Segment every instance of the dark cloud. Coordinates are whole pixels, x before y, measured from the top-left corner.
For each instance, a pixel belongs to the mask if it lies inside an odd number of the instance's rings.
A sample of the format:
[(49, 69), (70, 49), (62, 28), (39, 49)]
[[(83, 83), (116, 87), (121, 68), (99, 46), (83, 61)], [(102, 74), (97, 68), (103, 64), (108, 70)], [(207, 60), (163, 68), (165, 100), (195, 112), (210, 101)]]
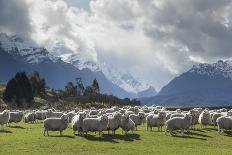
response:
[(0, 31), (12, 34), (17, 34), (25, 37), (28, 36), (31, 30), (29, 16), (28, 7), (24, 0), (0, 0)]
[[(232, 30), (230, 22), (232, 20), (231, 11), (230, 7), (232, 6), (231, 1), (227, 0), (220, 0), (222, 1), (214, 0), (174, 0), (172, 1), (164, 0), (161, 6), (151, 5), (152, 13), (147, 11), (147, 14), (150, 19), (150, 25), (147, 25), (144, 29), (146, 35), (156, 40), (168, 42), (174, 41), (179, 43), (189, 48), (190, 54), (198, 55), (206, 59), (210, 58), (208, 57), (221, 58), (232, 57)], [(228, 23), (224, 23), (228, 20)]]

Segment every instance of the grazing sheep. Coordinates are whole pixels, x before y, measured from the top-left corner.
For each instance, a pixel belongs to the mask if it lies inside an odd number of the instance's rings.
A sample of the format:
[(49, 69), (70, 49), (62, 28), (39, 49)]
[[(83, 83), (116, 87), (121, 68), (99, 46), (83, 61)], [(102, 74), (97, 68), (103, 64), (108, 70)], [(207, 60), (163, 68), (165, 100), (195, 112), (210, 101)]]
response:
[(129, 130), (130, 131), (134, 131), (135, 127), (135, 123), (131, 120), (128, 114), (124, 114), (121, 119), (120, 126), (122, 129), (123, 132), (124, 130), (126, 135), (127, 134)]
[(32, 123), (35, 123), (36, 121), (36, 115), (33, 111), (32, 113), (27, 113), (24, 117), (24, 122), (26, 123), (30, 123), (28, 122)]
[(147, 125), (147, 131), (149, 127), (152, 132), (152, 127), (158, 127), (158, 131), (160, 131), (160, 127), (162, 132), (162, 127), (165, 123), (166, 119), (166, 114), (165, 112), (161, 112), (157, 115), (153, 114), (148, 115), (146, 119)]
[(135, 123), (135, 127), (137, 131), (137, 126), (142, 124), (143, 118), (144, 120), (145, 114), (144, 113), (141, 113), (137, 114), (133, 114), (129, 115), (130, 119)]
[(108, 117), (105, 115), (103, 115), (97, 118), (85, 118), (83, 121), (83, 132), (84, 134), (85, 132), (86, 136), (89, 131), (94, 132), (98, 131), (99, 132), (99, 136), (102, 136), (102, 131), (103, 131), (107, 130), (108, 122)]
[(109, 118), (108, 129), (107, 127), (108, 131), (108, 135), (110, 130), (111, 132), (112, 130), (113, 135), (115, 135), (115, 131), (120, 127), (121, 117), (122, 117), (121, 113), (115, 112), (117, 113), (112, 114), (114, 115), (112, 116), (107, 117)]
[(9, 123), (13, 122), (16, 123), (21, 122), (23, 118), (23, 112), (21, 111), (17, 111), (19, 112), (10, 112), (9, 115), (10, 113), (10, 118)]
[(79, 113), (79, 115), (75, 115), (72, 119), (71, 124), (73, 131), (74, 136), (75, 134), (75, 132), (78, 131), (78, 135), (80, 135), (82, 133), (83, 129), (83, 120), (85, 119), (86, 115), (85, 113)]
[(2, 127), (3, 130), (3, 126), (9, 122), (10, 118), (9, 111), (8, 110), (4, 110), (1, 114), (0, 112), (0, 124)]
[(224, 115), (221, 113), (213, 113), (212, 120), (212, 122), (214, 126), (214, 129), (217, 125), (217, 119), (222, 116)]
[(61, 112), (57, 112), (53, 110), (49, 109), (47, 113), (47, 118), (59, 118), (64, 114)]
[(211, 123), (211, 119), (209, 111), (206, 110), (202, 111), (202, 112), (199, 117), (199, 121), (198, 119), (200, 126), (201, 124), (201, 128), (205, 127), (204, 128)]
[(60, 135), (62, 135), (63, 130), (65, 130), (68, 126), (68, 116), (64, 114), (59, 118), (49, 118), (45, 119), (44, 124), (44, 135), (45, 137), (45, 132), (47, 132), (48, 137), (49, 135), (48, 131), (60, 131)]
[(166, 134), (168, 130), (171, 135), (173, 131), (177, 130), (181, 130), (182, 135), (184, 133), (184, 129), (185, 130), (189, 131), (190, 125), (191, 127), (191, 121), (192, 123), (191, 119), (192, 119), (190, 114), (187, 114), (183, 117), (176, 117), (172, 118), (167, 121), (166, 122), (166, 127), (165, 134)]
[(218, 127), (218, 131), (220, 134), (223, 133), (224, 130), (232, 130), (232, 117), (228, 116), (222, 116), (218, 118), (216, 122), (217, 122)]

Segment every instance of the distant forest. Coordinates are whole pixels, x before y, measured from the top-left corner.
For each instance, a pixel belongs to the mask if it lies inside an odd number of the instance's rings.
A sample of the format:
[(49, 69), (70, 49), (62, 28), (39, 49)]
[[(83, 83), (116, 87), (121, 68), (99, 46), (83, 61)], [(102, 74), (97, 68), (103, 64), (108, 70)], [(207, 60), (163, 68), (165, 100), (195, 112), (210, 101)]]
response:
[(93, 107), (100, 108), (113, 106), (136, 105), (140, 105), (140, 102), (135, 99), (131, 99), (127, 98), (121, 99), (115, 96), (106, 94), (100, 94), (100, 87), (96, 78), (93, 80), (92, 85), (88, 86), (84, 86), (83, 81), (82, 83), (82, 78), (78, 77), (75, 79), (76, 83), (68, 82), (66, 86), (61, 90), (57, 90), (50, 88), (46, 85), (46, 79), (40, 77), (39, 72), (35, 71), (32, 75), (28, 75), (24, 72), (17, 72), (15, 76), (7, 82), (1, 97), (4, 102), (4, 106), (11, 109), (18, 108), (24, 109), (29, 108), (33, 109), (34, 108), (45, 108), (54, 107), (58, 109), (67, 110), (75, 107), (79, 107), (86, 108)]

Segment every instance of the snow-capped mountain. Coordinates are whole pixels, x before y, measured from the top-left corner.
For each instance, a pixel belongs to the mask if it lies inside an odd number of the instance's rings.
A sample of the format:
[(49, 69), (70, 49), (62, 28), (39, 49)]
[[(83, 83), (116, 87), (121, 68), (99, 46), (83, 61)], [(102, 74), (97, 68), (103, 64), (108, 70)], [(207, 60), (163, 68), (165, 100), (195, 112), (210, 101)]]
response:
[[(137, 94), (142, 91), (149, 89), (150, 85), (148, 83), (144, 82), (142, 82), (133, 77), (130, 73), (121, 72), (117, 69), (115, 68), (111, 65), (103, 63), (100, 68), (102, 68), (101, 69), (108, 79), (110, 79), (113, 83), (130, 92)], [(153, 95), (156, 95), (156, 91), (155, 90)]]
[(186, 106), (219, 106), (232, 105), (232, 94), (231, 96), (232, 88), (232, 61), (230, 60), (225, 61), (219, 60), (218, 62), (210, 64), (204, 63), (199, 64), (194, 66), (188, 71), (175, 78), (168, 84), (164, 87), (161, 90), (155, 97), (140, 99), (144, 103), (157, 103), (165, 105)]
[(46, 49), (41, 47), (37, 47), (36, 44), (31, 41), (27, 40), (25, 40), (15, 35), (13, 36), (7, 36), (6, 34), (2, 33), (0, 33), (0, 44), (2, 49), (3, 47), (4, 51), (5, 51), (12, 55), (16, 56), (20, 56), (25, 62), (32, 64), (36, 64), (46, 61), (58, 62), (59, 58), (55, 57), (49, 53)]
[[(81, 77), (85, 86), (91, 85), (94, 78), (97, 79), (100, 86), (100, 92), (102, 93), (111, 94), (123, 98), (127, 97), (132, 98), (136, 98), (135, 94), (128, 92), (116, 85), (106, 78), (104, 74), (96, 69), (93, 71), (89, 69), (91, 67), (82, 67), (82, 69), (79, 69), (73, 65), (65, 62), (59, 58), (51, 54), (47, 49), (43, 47), (39, 47), (32, 42), (21, 38), (17, 36), (8, 36), (5, 34), (1, 33), (0, 36), (0, 82), (6, 82), (13, 77), (16, 72), (20, 71), (24, 71), (28, 74), (30, 74), (34, 71), (38, 71), (46, 80), (47, 85), (52, 88), (61, 89), (69, 82), (71, 81), (75, 82), (75, 77)], [(86, 61), (83, 65), (95, 67), (92, 63)]]
[[(144, 97), (157, 95), (156, 94), (155, 88), (151, 89), (151, 87), (148, 83), (144, 82), (142, 82), (128, 73), (119, 71), (119, 70), (114, 67), (110, 64), (106, 64), (105, 62), (96, 62), (87, 58), (83, 58), (83, 57), (80, 53), (82, 52), (76, 52), (69, 49), (65, 47), (65, 45), (61, 43), (57, 43), (54, 47), (51, 48), (51, 50), (55, 55), (59, 57), (64, 61), (73, 65), (79, 69), (81, 69), (80, 70), (85, 68), (89, 69), (94, 72), (96, 72), (101, 71), (106, 77), (108, 79), (113, 83), (126, 91), (131, 93), (135, 95), (137, 97)], [(148, 93), (146, 95), (146, 92), (150, 92)], [(146, 96), (141, 96), (142, 94)], [(139, 93), (142, 92), (144, 93)]]

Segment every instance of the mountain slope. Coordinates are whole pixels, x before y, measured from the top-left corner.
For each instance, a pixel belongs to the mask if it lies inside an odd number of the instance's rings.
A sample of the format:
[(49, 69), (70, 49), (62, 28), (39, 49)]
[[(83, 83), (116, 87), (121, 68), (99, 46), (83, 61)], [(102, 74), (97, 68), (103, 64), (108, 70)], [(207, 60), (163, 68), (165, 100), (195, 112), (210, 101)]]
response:
[(81, 53), (75, 52), (68, 48), (63, 44), (59, 42), (51, 48), (54, 55), (55, 55), (59, 57), (64, 61), (73, 65), (79, 69), (80, 70), (84, 69), (85, 68), (89, 69), (94, 72), (96, 72), (100, 71), (104, 74), (106, 78), (114, 84), (125, 90), (131, 94), (135, 97), (144, 97), (157, 95), (156, 94), (155, 88), (151, 89), (150, 85), (145, 82), (142, 82), (133, 77), (131, 74), (122, 72), (117, 69), (110, 64), (105, 64), (105, 62), (97, 62), (87, 58), (83, 56), (81, 56)]
[(41, 76), (45, 78), (48, 85), (53, 88), (60, 89), (64, 87), (69, 81), (74, 81), (76, 77), (82, 77), (84, 85), (90, 85), (95, 77), (97, 79), (100, 86), (100, 91), (103, 93), (112, 94), (122, 98), (127, 97), (131, 98), (135, 97), (134, 94), (129, 93), (111, 82), (104, 75), (101, 71), (94, 72), (89, 69), (85, 68), (80, 70), (71, 64), (67, 63), (56, 57), (52, 55), (44, 48), (37, 47), (37, 46), (29, 41), (23, 39), (16, 36), (9, 37), (6, 34), (0, 33), (0, 82), (7, 82), (11, 78), (12, 78), (17, 71), (25, 71), (29, 74), (36, 70), (36, 71), (40, 72)]
[(216, 63), (210, 64), (201, 64), (194, 66), (188, 71), (175, 78), (160, 91), (156, 97), (147, 98), (143, 98), (140, 100), (144, 103), (156, 103), (164, 105), (185, 106), (211, 106), (228, 105), (232, 105), (232, 73), (232, 65), (231, 61), (224, 61), (220, 60)]

